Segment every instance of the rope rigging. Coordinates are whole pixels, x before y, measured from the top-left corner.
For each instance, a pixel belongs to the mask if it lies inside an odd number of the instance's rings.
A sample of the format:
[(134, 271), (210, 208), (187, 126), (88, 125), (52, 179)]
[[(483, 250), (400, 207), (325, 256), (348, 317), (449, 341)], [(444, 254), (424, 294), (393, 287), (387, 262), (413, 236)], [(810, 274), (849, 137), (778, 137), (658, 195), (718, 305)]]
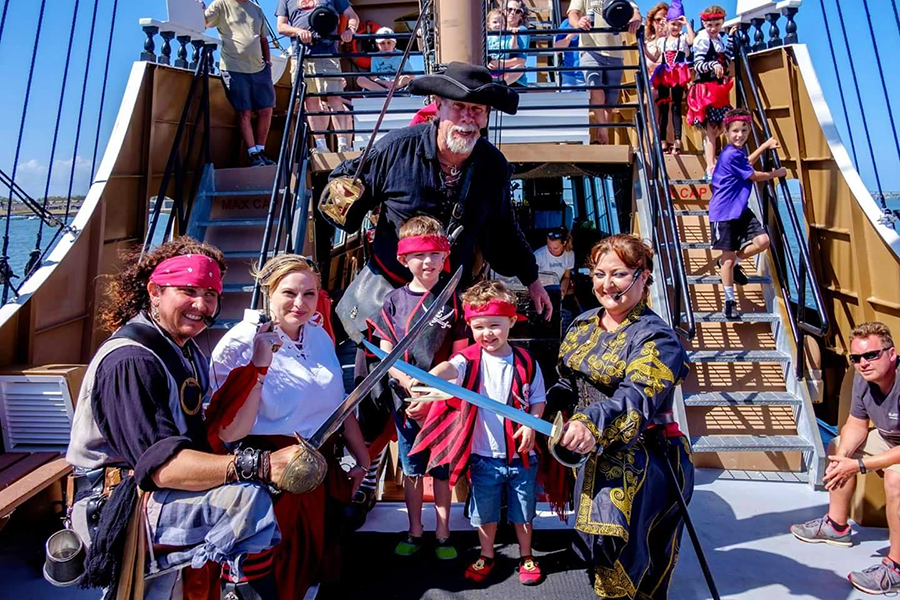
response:
[(103, 81), (100, 100), (99, 109), (91, 169), (91, 184), (94, 178), (99, 141), (103, 115), (104, 104), (109, 72), (109, 68), (116, 16), (117, 12), (118, 0), (114, 0), (111, 18)]
[(0, 17), (0, 40), (2, 40), (2, 37), (5, 26), (6, 19), (8, 8), (8, 0), (4, 0), (4, 4), (2, 14)]
[(826, 33), (826, 37), (830, 50), (839, 93), (840, 102), (845, 116), (849, 138), (851, 151), (854, 161), (854, 166), (858, 167), (859, 163), (855, 148), (855, 144), (853, 136), (853, 131), (849, 119), (849, 113), (847, 109), (843, 87), (839, 73), (835, 49), (832, 40), (831, 32), (824, 0), (822, 0), (821, 5)]
[(41, 0), (36, 32), (33, 46), (32, 55), (19, 129), (9, 188), (9, 194), (4, 235), (2, 247), (0, 254), (0, 277), (3, 281), (2, 303), (7, 303), (10, 286), (10, 280), (12, 273), (8, 263), (9, 234), (11, 221), (14, 186), (21, 149), (31, 90), (46, 4), (46, 0)]
[[(70, 34), (68, 42), (56, 119), (48, 166), (48, 172), (45, 185), (42, 207), (45, 213), (47, 209), (50, 183), (52, 178), (53, 168), (66, 89), (72, 52), (74, 36), (76, 25), (80, 0), (75, 0)], [(41, 246), (44, 222), (42, 219), (38, 227), (35, 244), (25, 268), (26, 278), (39, 263), (41, 256)]]
[[(880, 202), (882, 211), (886, 218), (889, 215), (893, 216), (893, 212), (887, 207), (877, 164), (875, 157), (867, 120), (857, 77), (854, 61), (850, 59), (849, 63), (864, 131), (875, 178), (878, 198)], [(848, 57), (852, 56), (849, 44), (849, 39), (847, 35), (846, 27), (840, 2), (836, 0), (835, 4), (837, 8), (841, 30), (843, 35), (845, 48)]]
[(868, 4), (868, 0), (863, 0), (863, 5), (865, 12), (871, 39), (875, 54), (879, 75), (891, 128), (898, 160), (900, 162), (900, 140), (898, 140), (898, 135), (896, 126), (885, 80), (882, 64), (873, 26)]

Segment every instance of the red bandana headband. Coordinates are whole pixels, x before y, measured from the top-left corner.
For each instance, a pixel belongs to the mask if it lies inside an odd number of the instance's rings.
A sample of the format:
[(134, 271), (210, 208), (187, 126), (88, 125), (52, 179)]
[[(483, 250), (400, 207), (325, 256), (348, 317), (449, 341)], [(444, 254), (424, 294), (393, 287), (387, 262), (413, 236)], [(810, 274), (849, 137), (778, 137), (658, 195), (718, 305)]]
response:
[(439, 235), (422, 235), (409, 237), (399, 240), (398, 244), (397, 255), (403, 255), (421, 252), (450, 252), (451, 248), (449, 240), (445, 236)]
[(706, 21), (716, 19), (724, 19), (726, 15), (724, 13), (716, 12), (714, 13), (708, 13), (700, 15), (702, 21)]
[(515, 304), (504, 301), (495, 299), (490, 301), (484, 305), (474, 306), (467, 303), (464, 304), (464, 317), (467, 322), (475, 317), (490, 316), (499, 316), (512, 318), (518, 316)]
[(730, 117), (726, 117), (723, 122), (723, 126), (727, 129), (730, 124), (734, 122), (745, 122), (749, 125), (752, 123), (750, 115), (735, 115)]
[(211, 289), (221, 294), (223, 289), (221, 274), (218, 263), (210, 257), (199, 254), (188, 254), (173, 257), (165, 260), (158, 264), (151, 275), (148, 281), (164, 287), (193, 287)]

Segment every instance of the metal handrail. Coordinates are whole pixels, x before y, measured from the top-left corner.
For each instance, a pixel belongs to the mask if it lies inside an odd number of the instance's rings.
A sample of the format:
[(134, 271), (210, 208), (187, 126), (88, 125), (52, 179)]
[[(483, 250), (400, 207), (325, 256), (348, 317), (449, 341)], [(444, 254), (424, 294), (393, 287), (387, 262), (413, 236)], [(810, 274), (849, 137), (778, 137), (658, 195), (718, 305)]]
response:
[[(797, 377), (802, 379), (804, 363), (803, 339), (806, 334), (822, 337), (827, 335), (830, 323), (824, 307), (824, 303), (805, 239), (806, 235), (797, 216), (785, 178), (757, 184), (757, 190), (763, 203), (764, 217), (768, 209), (772, 209), (777, 232), (772, 241), (778, 244), (772, 254), (793, 339), (797, 349), (797, 359), (794, 364)], [(771, 137), (771, 131), (750, 63), (747, 48), (737, 39), (741, 65), (746, 77), (736, 77), (737, 84), (744, 98), (748, 98), (746, 87), (748, 85), (755, 105), (755, 112), (766, 138)], [(790, 231), (797, 241), (800, 251), (800, 264), (798, 268), (791, 250), (787, 236), (789, 230), (785, 226), (776, 202), (779, 196), (785, 205), (789, 218)], [(817, 325), (804, 319), (807, 282), (811, 288), (816, 307), (815, 312), (819, 321)], [(787, 286), (788, 274), (797, 287), (798, 303), (796, 313), (790, 302), (790, 291)], [(764, 155), (777, 170), (782, 166), (775, 150), (770, 148)], [(755, 128), (751, 127), (754, 143), (759, 147), (760, 141)]]
[[(150, 215), (147, 232), (142, 247), (142, 256), (148, 252), (160, 219), (162, 209), (171, 180), (175, 177), (178, 190), (173, 195), (173, 205), (166, 226), (166, 233), (170, 235), (177, 217), (180, 230), (183, 230), (190, 217), (190, 213), (193, 203), (193, 189), (187, 194), (188, 202), (184, 202), (183, 186), (184, 166), (181, 162), (189, 160), (197, 130), (202, 117), (204, 124), (202, 158), (208, 162), (209, 152), (209, 77), (213, 62), (212, 54), (217, 44), (205, 44), (195, 69), (162, 177), (156, 202)], [(187, 123), (198, 89), (202, 84), (201, 101), (194, 120), (194, 132), (189, 143), (188, 153), (182, 158), (180, 148), (187, 127)], [(192, 188), (196, 187), (196, 168)]]
[[(293, 246), (289, 225), (305, 180), (308, 159), (306, 140), (310, 132), (304, 110), (307, 85), (303, 74), (303, 65), (306, 55), (306, 47), (293, 37), (292, 42), (294, 49), (292, 60), (297, 60), (296, 74), (292, 83), (285, 121), (285, 127), (282, 137), (259, 256), (259, 267), (264, 264), (273, 250), (277, 255), (282, 233), (286, 231), (283, 251), (289, 251)], [(260, 281), (256, 280), (253, 286), (250, 306), (255, 309), (259, 307), (261, 292)], [(306, 204), (307, 194), (303, 193), (304, 205), (300, 214), (301, 222), (301, 230), (297, 240), (303, 239), (308, 208)], [(299, 172), (295, 172), (295, 165), (300, 162)], [(296, 175), (292, 187), (292, 175)], [(272, 239), (273, 227), (275, 235)]]
[[(670, 186), (660, 142), (663, 138), (656, 120), (653, 116), (649, 74), (644, 53), (638, 52), (640, 68), (637, 72), (638, 110), (636, 117), (638, 136), (638, 146), (649, 165), (647, 188), (651, 202), (651, 221), (653, 225), (653, 242), (666, 280), (658, 283), (666, 288), (663, 297), (667, 304), (672, 328), (687, 339), (693, 339), (695, 332), (695, 321), (681, 243), (677, 230), (675, 212), (671, 201)], [(644, 31), (642, 27), (637, 33), (638, 47), (642, 48), (644, 44)]]

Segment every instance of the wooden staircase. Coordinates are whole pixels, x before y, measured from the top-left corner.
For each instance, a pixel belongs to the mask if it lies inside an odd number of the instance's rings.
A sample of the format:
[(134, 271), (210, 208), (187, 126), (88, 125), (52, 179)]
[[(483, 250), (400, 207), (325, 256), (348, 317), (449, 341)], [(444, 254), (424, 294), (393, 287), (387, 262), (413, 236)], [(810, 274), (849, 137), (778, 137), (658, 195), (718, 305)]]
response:
[[(741, 263), (750, 284), (734, 288), (742, 316), (739, 322), (724, 319), (724, 293), (716, 263), (719, 252), (712, 251), (708, 215), (708, 202), (711, 196), (710, 184), (703, 180), (704, 164), (700, 156), (683, 155), (676, 157), (666, 157), (678, 233), (681, 243), (696, 325), (696, 336), (685, 344), (693, 367), (682, 387), (681, 423), (690, 436), (696, 466), (723, 469), (726, 477), (785, 481), (807, 481), (813, 485), (820, 480), (824, 454), (812, 408), (812, 399), (804, 382), (796, 380), (792, 364), (796, 351), (782, 321), (785, 317), (771, 277), (767, 252)], [(751, 197), (751, 208), (756, 204), (755, 195)]]
[(220, 316), (208, 333), (199, 337), (198, 342), (208, 355), (225, 331), (243, 318), (243, 312), (249, 305), (254, 282), (250, 274), (251, 266), (258, 261), (275, 174), (276, 166), (216, 169), (211, 165), (206, 165), (188, 227), (188, 235), (216, 246), (224, 252), (228, 269), (225, 279)]

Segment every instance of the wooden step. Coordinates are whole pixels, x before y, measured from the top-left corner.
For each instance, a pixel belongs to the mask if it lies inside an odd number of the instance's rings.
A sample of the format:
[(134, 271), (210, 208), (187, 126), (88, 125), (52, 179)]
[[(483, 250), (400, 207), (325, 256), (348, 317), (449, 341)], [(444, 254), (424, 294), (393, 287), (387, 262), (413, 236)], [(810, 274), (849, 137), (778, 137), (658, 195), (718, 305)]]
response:
[(741, 313), (741, 320), (728, 320), (722, 312), (695, 312), (694, 317), (696, 322), (716, 322), (739, 323), (767, 323), (780, 322), (780, 316), (774, 313), (762, 312), (753, 312)]
[(701, 453), (714, 452), (785, 452), (812, 451), (815, 447), (800, 436), (780, 435), (733, 435), (721, 436), (714, 435), (708, 436), (691, 437), (692, 451)]
[[(706, 284), (722, 284), (721, 276), (717, 275), (688, 275), (687, 280), (689, 285)], [(771, 283), (771, 278), (767, 276), (751, 275), (747, 275), (748, 281), (749, 284), (760, 283)]]
[(198, 225), (204, 227), (240, 227), (265, 226), (266, 222), (266, 218), (241, 219), (220, 219), (202, 220), (198, 222)]
[(791, 360), (791, 356), (785, 353), (779, 351), (765, 350), (696, 350), (688, 352), (690, 362), (720, 362), (724, 363), (741, 362), (761, 363), (788, 362)]
[(250, 190), (215, 191), (209, 192), (206, 194), (213, 197), (229, 197), (252, 196), (258, 196), (263, 195), (270, 196), (272, 192), (272, 189), (252, 189)]
[[(213, 326), (208, 329), (221, 330), (227, 330), (232, 328), (241, 321), (238, 319), (217, 319)], [(252, 285), (251, 290), (252, 292)]]
[(680, 217), (689, 216), (708, 216), (710, 210), (704, 209), (693, 209), (691, 210), (675, 210), (674, 213), (675, 215)]
[(259, 251), (249, 250), (243, 251), (224, 251), (223, 254), (226, 259), (255, 259), (259, 257)]
[(227, 283), (223, 285), (223, 293), (251, 293), (253, 289), (253, 283)]
[(710, 182), (703, 179), (670, 179), (668, 183), (672, 186), (678, 185), (683, 186), (710, 185)]
[(788, 392), (701, 392), (699, 393), (684, 393), (684, 400), (685, 406), (707, 406), (797, 406), (801, 404), (800, 398)]

